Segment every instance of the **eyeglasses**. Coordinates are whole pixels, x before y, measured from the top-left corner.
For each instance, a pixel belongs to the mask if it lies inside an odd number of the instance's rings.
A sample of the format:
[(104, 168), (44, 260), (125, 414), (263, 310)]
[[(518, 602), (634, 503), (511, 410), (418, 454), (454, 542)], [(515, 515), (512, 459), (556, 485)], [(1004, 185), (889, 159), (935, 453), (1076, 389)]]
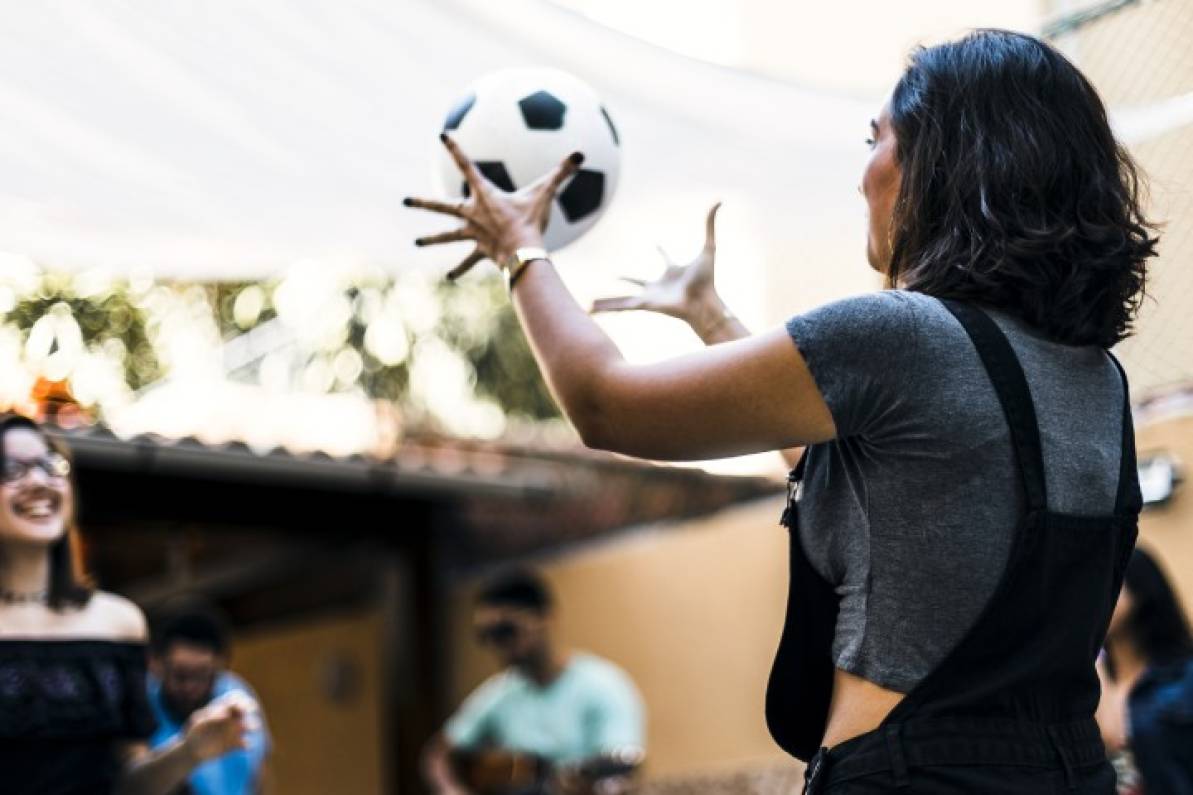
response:
[(163, 671), (163, 678), (178, 685), (186, 685), (191, 683), (200, 684), (207, 684), (215, 678), (216, 672), (215, 668), (202, 666), (194, 667), (167, 665)]
[(477, 627), (476, 634), (478, 640), (482, 645), (502, 646), (507, 645), (515, 640), (522, 631), (521, 626), (513, 621), (504, 620)]
[(47, 478), (58, 480), (68, 477), (71, 471), (71, 465), (68, 459), (60, 454), (52, 452), (44, 456), (35, 459), (21, 460), (6, 458), (0, 471), (0, 481), (8, 485), (14, 484), (22, 480), (33, 469), (40, 469)]

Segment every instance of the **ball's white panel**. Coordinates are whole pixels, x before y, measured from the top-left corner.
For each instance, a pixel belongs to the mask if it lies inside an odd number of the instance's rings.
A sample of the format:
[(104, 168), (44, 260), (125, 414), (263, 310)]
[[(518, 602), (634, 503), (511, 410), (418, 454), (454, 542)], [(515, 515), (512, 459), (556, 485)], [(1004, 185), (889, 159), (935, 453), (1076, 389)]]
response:
[[(476, 99), (453, 134), (470, 159), (479, 163), (499, 163), (516, 188), (523, 187), (552, 169), (572, 152), (579, 151), (585, 155), (584, 170), (600, 173), (604, 179), (601, 201), (594, 212), (569, 222), (556, 200), (545, 236), (547, 247), (554, 251), (577, 239), (595, 224), (608, 205), (618, 183), (620, 160), (620, 150), (596, 93), (581, 80), (557, 69), (505, 69), (483, 77), (461, 94), (461, 101), (471, 94)], [(530, 129), (518, 102), (539, 92), (546, 92), (564, 105), (562, 125), (559, 129)], [(442, 191), (449, 197), (462, 197), (463, 178), (444, 149), (440, 148), (436, 168)]]

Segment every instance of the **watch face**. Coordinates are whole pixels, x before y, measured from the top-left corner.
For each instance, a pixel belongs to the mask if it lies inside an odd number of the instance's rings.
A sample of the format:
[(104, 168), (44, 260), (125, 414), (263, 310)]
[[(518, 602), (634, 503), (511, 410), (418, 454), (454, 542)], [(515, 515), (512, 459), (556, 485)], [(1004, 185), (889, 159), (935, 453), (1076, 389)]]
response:
[(546, 259), (546, 252), (541, 249), (519, 249), (511, 258), (504, 271), (506, 278), (507, 289), (512, 292), (514, 285), (532, 261), (539, 259)]

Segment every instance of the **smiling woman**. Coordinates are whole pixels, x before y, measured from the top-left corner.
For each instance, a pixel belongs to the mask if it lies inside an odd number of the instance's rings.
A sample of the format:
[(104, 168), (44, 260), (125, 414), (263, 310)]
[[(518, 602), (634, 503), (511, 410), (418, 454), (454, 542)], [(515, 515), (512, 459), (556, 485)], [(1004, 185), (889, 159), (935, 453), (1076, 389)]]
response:
[[(0, 563), (0, 597), (7, 606), (43, 603), (54, 610), (86, 606), (93, 594), (81, 570), (77, 532), (74, 526), (74, 488), (70, 478), (71, 464), (67, 456), (30, 421), (20, 418), (9, 418), (0, 427), (0, 495), (0, 543), (4, 546)], [(7, 634), (7, 621), (0, 629)]]
[(150, 753), (144, 742), (155, 726), (147, 700), (145, 621), (138, 607), (121, 597), (92, 589), (81, 569), (75, 516), (76, 494), (69, 457), (34, 421), (21, 417), (0, 418), (0, 682), (0, 770), (4, 771), (4, 791), (14, 795), (151, 794), (172, 792), (198, 764), (240, 745), (245, 729), (243, 711), (229, 704), (197, 712), (182, 740)]

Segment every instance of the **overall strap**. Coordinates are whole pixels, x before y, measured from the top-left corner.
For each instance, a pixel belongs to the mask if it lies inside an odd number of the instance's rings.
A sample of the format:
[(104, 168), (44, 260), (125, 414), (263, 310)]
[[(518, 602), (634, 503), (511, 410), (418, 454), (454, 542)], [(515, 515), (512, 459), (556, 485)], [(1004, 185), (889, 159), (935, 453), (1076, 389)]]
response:
[(780, 524), (790, 529), (796, 529), (796, 522), (797, 500), (804, 476), (810, 445), (804, 447), (804, 449), (796, 465), (789, 473), (787, 481), (787, 487), (785, 507), (780, 518)]
[(789, 479), (795, 481), (802, 481), (806, 467), (806, 462), (810, 445), (804, 447), (804, 449), (794, 468), (789, 475)]
[(1124, 368), (1114, 355), (1106, 352), (1119, 373), (1123, 387), (1122, 448), (1120, 459), (1120, 469), (1115, 507), (1115, 514), (1138, 514), (1142, 508), (1142, 497), (1139, 486), (1134, 432), (1128, 381)]
[(1009, 427), (1014, 450), (1023, 485), (1029, 511), (1043, 511), (1047, 509), (1044, 464), (1038, 424), (1034, 407), (1027, 381), (1018, 359), (1005, 335), (993, 320), (983, 311), (965, 303), (941, 299), (942, 303), (959, 321), (974, 345), (997, 394)]

